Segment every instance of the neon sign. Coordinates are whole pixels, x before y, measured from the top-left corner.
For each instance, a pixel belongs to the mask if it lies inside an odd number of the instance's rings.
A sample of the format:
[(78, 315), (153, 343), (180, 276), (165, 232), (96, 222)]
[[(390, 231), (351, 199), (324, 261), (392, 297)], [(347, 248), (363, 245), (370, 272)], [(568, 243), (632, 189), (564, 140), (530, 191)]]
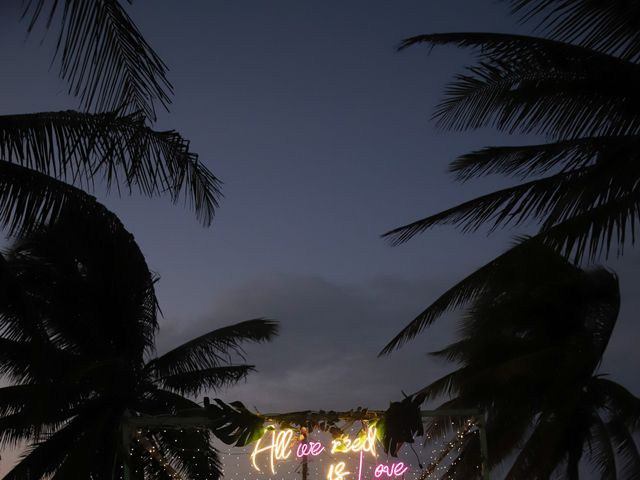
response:
[(256, 458), (258, 454), (267, 451), (269, 452), (269, 456), (271, 472), (275, 474), (275, 460), (284, 460), (288, 458), (291, 452), (290, 447), (292, 444), (294, 430), (288, 429), (279, 431), (276, 435), (276, 430), (271, 431), (272, 440), (271, 445), (261, 448), (260, 447), (262, 438), (258, 440), (250, 457), (253, 466), (256, 470), (261, 471), (256, 462)]
[(346, 436), (332, 441), (331, 453), (341, 452), (339, 453), (358, 452), (366, 452), (371, 453), (375, 458), (376, 454), (375, 448), (376, 436), (376, 427), (369, 427), (365, 433), (364, 440), (359, 436), (353, 440)]
[[(369, 427), (354, 438), (347, 435), (331, 440), (330, 445), (325, 445), (319, 441), (305, 441), (303, 437), (299, 437), (292, 429), (272, 430), (256, 442), (250, 457), (252, 466), (256, 471), (261, 471), (259, 464), (268, 464), (272, 474), (276, 473), (277, 461), (287, 461), (295, 451), (295, 458), (304, 458), (315, 457), (325, 452), (329, 452), (335, 460), (327, 469), (326, 480), (392, 480), (402, 476), (410, 469), (402, 462), (398, 462), (389, 464), (377, 463), (373, 472), (373, 478), (363, 478), (363, 456), (367, 454), (377, 459), (376, 444), (376, 438), (377, 432), (375, 427)], [(354, 472), (347, 467), (347, 461), (341, 457), (354, 453), (358, 454), (359, 460), (357, 468)], [(269, 436), (269, 440), (264, 439)]]
[(319, 442), (311, 442), (307, 443), (300, 443), (297, 449), (296, 456), (299, 458), (304, 457), (309, 455), (314, 456), (318, 455), (324, 451), (324, 446)]

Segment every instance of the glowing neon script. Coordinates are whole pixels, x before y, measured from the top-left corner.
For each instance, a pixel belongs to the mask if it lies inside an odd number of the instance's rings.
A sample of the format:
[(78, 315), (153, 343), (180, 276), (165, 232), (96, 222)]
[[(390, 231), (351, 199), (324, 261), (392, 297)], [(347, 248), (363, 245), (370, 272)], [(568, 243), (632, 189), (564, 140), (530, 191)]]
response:
[[(271, 429), (270, 443), (265, 446), (265, 437), (258, 440), (250, 457), (252, 465), (257, 471), (261, 471), (257, 460), (261, 453), (268, 454), (269, 463), (272, 475), (276, 473), (276, 461), (286, 460), (290, 457), (295, 446), (296, 452), (296, 457), (300, 458), (320, 455), (325, 449), (323, 443), (315, 441), (304, 442), (305, 436), (298, 437), (291, 428), (278, 431)], [(344, 461), (338, 461), (330, 466), (325, 479), (330, 480), (363, 480), (362, 466), (364, 453), (368, 453), (376, 457), (376, 427), (369, 427), (354, 438), (344, 435), (338, 439), (331, 441), (331, 454), (340, 454), (359, 453), (359, 464), (355, 475), (348, 471)], [(393, 480), (405, 474), (410, 468), (402, 462), (388, 464), (377, 464), (374, 470), (374, 476), (371, 480)]]
[(378, 464), (376, 467), (374, 472), (375, 478), (379, 478), (385, 475), (388, 477), (395, 477), (404, 475), (409, 469), (409, 467), (405, 466), (403, 462), (395, 463), (390, 465)]
[(351, 472), (344, 472), (345, 466), (345, 462), (340, 462), (335, 465), (331, 465), (327, 477), (328, 480), (343, 480), (345, 476)]
[(332, 444), (331, 453), (366, 452), (371, 453), (375, 458), (376, 454), (376, 427), (368, 427), (364, 436), (360, 435), (356, 439), (352, 440), (346, 436), (336, 440), (332, 440)]
[(310, 455), (315, 457), (324, 451), (324, 446), (319, 442), (310, 442), (308, 443), (300, 443), (297, 448), (296, 455), (298, 458)]
[(286, 460), (292, 451), (290, 449), (293, 437), (293, 430), (289, 429), (278, 431), (278, 433), (272, 430), (272, 437), (271, 444), (265, 447), (260, 448), (262, 438), (258, 440), (250, 457), (253, 466), (257, 471), (261, 471), (256, 462), (256, 458), (258, 454), (266, 451), (270, 451), (270, 462), (271, 472), (275, 475), (275, 460)]

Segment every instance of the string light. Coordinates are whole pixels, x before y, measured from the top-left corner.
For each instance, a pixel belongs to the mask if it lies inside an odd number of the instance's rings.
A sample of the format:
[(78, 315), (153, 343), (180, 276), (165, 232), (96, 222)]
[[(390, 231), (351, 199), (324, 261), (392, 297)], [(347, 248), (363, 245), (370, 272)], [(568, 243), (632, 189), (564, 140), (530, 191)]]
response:
[[(424, 443), (418, 454), (409, 443), (397, 452), (401, 460), (383, 463), (376, 456), (376, 430), (367, 420), (343, 421), (345, 427), (336, 430), (343, 433), (336, 439), (329, 438), (329, 430), (334, 434), (334, 428), (323, 427), (314, 433), (315, 438), (311, 439), (309, 431), (303, 427), (298, 430), (289, 428), (278, 431), (275, 426), (267, 431), (271, 442), (265, 447), (258, 442), (252, 452), (250, 447), (229, 449), (221, 454), (221, 468), (227, 478), (242, 480), (288, 480), (299, 478), (303, 461), (309, 479), (336, 480), (406, 480), (449, 479), (460, 459), (461, 448), (469, 434), (478, 434), (478, 428), (473, 418), (460, 422), (450, 422), (461, 427), (448, 438), (440, 438), (429, 431), (424, 437)], [(167, 477), (176, 480), (204, 480), (217, 478), (217, 459), (209, 454), (214, 449), (188, 448), (177, 433), (178, 429), (162, 430), (137, 429), (133, 435), (133, 445), (128, 455), (137, 458), (147, 457), (164, 469)], [(172, 463), (171, 459), (165, 458), (164, 444), (174, 445), (183, 457), (195, 461), (191, 465), (203, 467), (202, 472), (180, 473)], [(249, 468), (259, 454), (269, 456), (267, 464), (274, 466), (269, 473)], [(152, 474), (147, 460), (136, 460), (134, 471), (137, 475)], [(204, 427), (179, 428), (181, 434), (199, 432), (209, 438), (210, 430)], [(124, 468), (120, 465), (120, 478)], [(166, 438), (168, 433), (175, 436)], [(357, 453), (355, 457), (348, 454)]]

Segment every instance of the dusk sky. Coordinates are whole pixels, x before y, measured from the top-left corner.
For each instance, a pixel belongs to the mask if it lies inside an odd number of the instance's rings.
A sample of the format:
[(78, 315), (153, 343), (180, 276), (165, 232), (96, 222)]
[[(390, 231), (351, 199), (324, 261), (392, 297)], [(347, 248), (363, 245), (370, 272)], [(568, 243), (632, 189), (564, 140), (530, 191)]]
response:
[[(455, 31), (528, 32), (509, 15), (506, 4), (489, 0), (383, 0), (267, 1), (156, 0), (136, 3), (128, 10), (149, 42), (169, 66), (175, 94), (170, 113), (161, 113), (155, 128), (179, 130), (204, 162), (223, 182), (224, 197), (212, 228), (202, 228), (192, 212), (161, 197), (98, 195), (136, 237), (152, 269), (160, 275), (158, 294), (163, 314), (158, 342), (159, 352), (218, 327), (249, 318), (266, 317), (281, 321), (281, 335), (271, 344), (248, 348), (248, 361), (259, 369), (244, 384), (210, 396), (240, 401), (263, 412), (321, 409), (382, 408), (432, 381), (451, 367), (428, 358), (425, 353), (447, 344), (455, 330), (456, 313), (447, 317), (397, 353), (381, 359), (375, 355), (392, 337), (439, 294), (508, 247), (517, 230), (465, 235), (449, 227), (431, 230), (400, 247), (390, 247), (379, 235), (387, 230), (505, 184), (494, 178), (459, 185), (446, 172), (447, 164), (458, 155), (486, 145), (532, 142), (537, 138), (508, 137), (489, 130), (461, 134), (438, 131), (429, 119), (446, 83), (469, 59), (468, 53), (451, 48), (436, 49), (431, 55), (418, 47), (399, 53), (395, 49), (402, 39), (416, 34)], [(70, 109), (78, 106), (50, 63), (55, 34), (26, 36), (26, 23), (18, 22), (20, 0), (3, 0), (0, 6), (0, 60), (4, 66), (0, 99), (3, 114)], [(640, 306), (638, 275), (640, 248), (629, 246), (623, 259), (606, 262), (621, 276), (622, 312), (601, 370), (640, 395), (637, 310)], [(10, 462), (2, 455), (0, 476)]]

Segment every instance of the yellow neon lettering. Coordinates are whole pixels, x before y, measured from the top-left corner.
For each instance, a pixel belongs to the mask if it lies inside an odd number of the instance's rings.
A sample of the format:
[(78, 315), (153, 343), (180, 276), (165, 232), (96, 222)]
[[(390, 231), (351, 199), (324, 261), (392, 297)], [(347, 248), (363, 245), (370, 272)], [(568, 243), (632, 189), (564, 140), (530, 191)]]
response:
[(346, 436), (332, 441), (331, 453), (332, 453), (365, 452), (371, 453), (373, 456), (377, 456), (376, 449), (376, 427), (369, 427), (366, 431), (364, 437), (360, 436), (353, 440)]
[(328, 480), (342, 480), (347, 475), (351, 472), (344, 472), (345, 466), (345, 462), (340, 462), (330, 466), (329, 471), (327, 477)]
[(261, 471), (256, 462), (257, 455), (262, 452), (269, 451), (269, 460), (271, 471), (274, 475), (275, 471), (275, 460), (286, 460), (291, 454), (290, 446), (293, 438), (293, 430), (288, 429), (277, 432), (272, 431), (271, 438), (271, 444), (267, 446), (260, 448), (262, 438), (258, 440), (250, 457), (253, 466), (257, 471)]
[(275, 457), (278, 460), (282, 460), (286, 459), (290, 456), (291, 452), (290, 447), (292, 440), (293, 434), (293, 430), (288, 429), (279, 432), (277, 438), (276, 442)]
[[(259, 448), (263, 437), (257, 441), (253, 451), (250, 457), (251, 459), (252, 465), (257, 471), (261, 471), (256, 462), (256, 458), (257, 454), (267, 450), (272, 450), (272, 446), (265, 447), (263, 448)], [(272, 473), (274, 473), (273, 459), (271, 457), (271, 465)]]

